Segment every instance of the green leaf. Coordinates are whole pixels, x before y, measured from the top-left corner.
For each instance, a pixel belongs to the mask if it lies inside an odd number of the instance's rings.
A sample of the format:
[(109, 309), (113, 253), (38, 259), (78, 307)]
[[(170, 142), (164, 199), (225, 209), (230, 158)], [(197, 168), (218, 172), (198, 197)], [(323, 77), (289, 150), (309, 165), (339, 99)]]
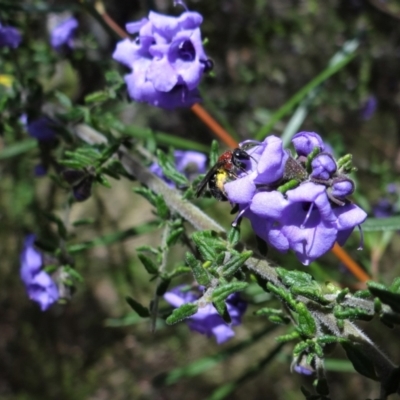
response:
[(355, 58), (355, 50), (357, 49), (359, 42), (356, 38), (354, 40), (345, 42), (342, 48), (331, 60), (327, 68), (324, 70), (303, 87), (277, 110), (267, 124), (260, 128), (260, 130), (255, 135), (254, 139), (261, 140), (272, 130), (276, 123), (292, 111), (292, 109), (306, 97), (314, 89), (334, 74), (341, 70), (346, 65)]
[(0, 151), (0, 160), (2, 160), (10, 158), (27, 152), (35, 148), (37, 148), (38, 144), (36, 139), (28, 139), (21, 141), (8, 145)]
[(192, 234), (192, 238), (196, 245), (203, 259), (210, 261), (215, 261), (218, 251), (226, 251), (226, 244), (219, 238), (215, 232), (211, 231), (199, 231)]
[(89, 104), (97, 102), (103, 102), (107, 100), (109, 98), (108, 93), (107, 93), (103, 91), (99, 91), (91, 93), (89, 95), (85, 96), (84, 100), (86, 104)]
[(370, 314), (366, 312), (366, 310), (359, 308), (347, 307), (335, 306), (334, 311), (334, 316), (339, 319), (357, 319), (366, 321), (370, 321), (373, 317), (375, 315), (372, 313)]
[(148, 309), (138, 302), (131, 297), (127, 296), (126, 299), (126, 300), (129, 305), (139, 316), (143, 318), (147, 318), (150, 317), (150, 313)]
[(189, 183), (186, 177), (182, 174), (176, 170), (176, 168), (175, 164), (171, 162), (171, 161), (165, 153), (160, 150), (157, 150), (157, 153), (158, 161), (163, 171), (163, 173), (167, 179), (171, 180), (175, 183), (180, 186), (189, 186)]
[(170, 247), (176, 244), (180, 238), (183, 232), (184, 232), (184, 228), (183, 227), (179, 227), (179, 228), (173, 230), (169, 235), (166, 241), (168, 247)]
[(209, 157), (209, 164), (210, 166), (214, 166), (216, 164), (219, 157), (219, 146), (218, 141), (214, 139), (212, 142)]
[(236, 245), (239, 242), (240, 238), (240, 227), (238, 226), (234, 227), (231, 227), (231, 228), (228, 233), (227, 237), (228, 241), (232, 247)]
[(193, 273), (193, 275), (198, 284), (201, 285), (208, 287), (210, 285), (211, 279), (206, 269), (202, 266), (201, 262), (194, 257), (192, 253), (186, 253), (186, 263), (188, 264), (191, 269)]
[[(307, 341), (303, 341), (296, 344), (293, 350), (293, 356), (296, 357), (297, 357), (307, 349), (309, 348), (309, 344)], [(280, 341), (282, 342), (281, 339)]]
[(236, 273), (252, 255), (254, 253), (251, 251), (243, 251), (245, 252), (231, 254), (231, 258), (222, 266), (222, 276), (223, 276), (228, 279), (232, 278)]
[(324, 378), (320, 379), (318, 379), (315, 386), (316, 390), (316, 391), (318, 394), (326, 396), (330, 394), (328, 383), (326, 379)]
[(379, 298), (382, 302), (383, 303), (388, 305), (396, 312), (400, 312), (400, 294), (396, 293), (393, 293), (386, 289), (387, 288), (383, 285), (379, 284), (375, 282), (367, 282), (367, 285), (370, 292), (375, 296)]
[(171, 281), (170, 279), (162, 279), (158, 286), (157, 287), (156, 292), (157, 296), (163, 296), (166, 292), (168, 288)]
[(300, 295), (310, 299), (323, 305), (327, 305), (331, 303), (331, 301), (324, 298), (320, 289), (320, 288), (313, 289), (306, 287), (302, 287), (295, 286), (291, 287), (291, 292), (296, 295)]
[(295, 331), (291, 332), (291, 333), (284, 335), (277, 336), (275, 340), (278, 342), (283, 343), (299, 339), (300, 337), (300, 336), (299, 332)]
[(110, 188), (112, 187), (110, 183), (107, 178), (102, 174), (100, 174), (96, 176), (96, 180), (102, 185), (108, 188)]
[(187, 303), (172, 311), (174, 312), (166, 319), (166, 324), (171, 325), (177, 323), (189, 317), (194, 314), (198, 311), (198, 305), (196, 304), (191, 303)]
[(142, 263), (149, 274), (157, 275), (158, 273), (158, 267), (151, 258), (148, 257), (142, 253), (140, 253), (139, 252), (138, 257)]
[(287, 286), (309, 286), (314, 284), (315, 282), (310, 274), (301, 271), (291, 270), (286, 270), (285, 268), (277, 267), (276, 271), (284, 284)]
[(142, 187), (138, 187), (140, 188), (133, 188), (133, 192), (134, 192), (142, 196), (151, 204), (155, 207), (157, 206), (157, 200), (158, 202), (157, 195), (149, 189)]
[(376, 374), (374, 364), (372, 360), (363, 352), (361, 346), (355, 343), (345, 342), (342, 345), (347, 355), (355, 370), (362, 375), (374, 380), (378, 381), (379, 379)]
[(59, 91), (56, 91), (54, 94), (60, 104), (66, 109), (68, 109), (72, 108), (72, 103), (70, 98), (63, 93)]
[(93, 218), (87, 218), (83, 219), (80, 219), (73, 222), (72, 225), (75, 227), (85, 225), (93, 224), (95, 221), (95, 219)]
[(208, 147), (197, 142), (186, 139), (172, 135), (171, 133), (167, 133), (154, 131), (148, 128), (144, 128), (136, 125), (123, 125), (120, 130), (124, 134), (141, 139), (146, 140), (153, 136), (158, 144), (166, 145), (170, 145), (181, 149), (194, 150), (202, 152), (208, 152), (209, 148)]
[(170, 385), (175, 383), (186, 377), (194, 377), (206, 371), (210, 371), (215, 366), (239, 353), (258, 342), (277, 328), (276, 326), (268, 326), (250, 336), (246, 339), (230, 347), (224, 349), (220, 349), (220, 351), (209, 356), (195, 360), (195, 361), (181, 367), (176, 368), (165, 373), (162, 373), (154, 378), (153, 382), (154, 386), (159, 387), (166, 385)]
[(83, 243), (68, 245), (68, 252), (72, 254), (78, 252), (91, 248), (99, 246), (105, 246), (110, 245), (117, 242), (121, 242), (130, 238), (143, 234), (154, 231), (158, 225), (153, 222), (150, 222), (134, 228), (130, 228), (126, 230), (122, 231), (114, 232), (110, 234), (105, 235)]
[(188, 267), (184, 266), (178, 266), (171, 271), (164, 275), (164, 274), (161, 276), (171, 280), (173, 278), (181, 275), (190, 273), (191, 271), (192, 270)]
[(393, 328), (395, 324), (396, 325), (400, 325), (400, 315), (398, 314), (389, 313), (385, 313), (381, 315), (380, 316), (380, 321), (390, 328)]
[(395, 231), (400, 230), (400, 216), (393, 216), (395, 217), (383, 218), (367, 218), (367, 219), (362, 225), (362, 227), (363, 231), (367, 232), (380, 231)]
[(243, 290), (248, 286), (248, 282), (231, 282), (226, 284), (218, 287), (212, 292), (212, 296), (211, 296), (213, 303), (217, 303), (218, 302), (223, 301), (230, 295), (236, 292), (242, 291)]
[(288, 307), (292, 310), (296, 312), (297, 303), (296, 302), (293, 298), (290, 292), (284, 288), (280, 288), (274, 285), (270, 282), (268, 282), (266, 286), (267, 290), (273, 293), (286, 303)]
[(273, 315), (269, 315), (271, 316), (268, 316), (268, 320), (271, 322), (275, 324), (282, 325), (287, 325), (290, 321), (290, 319), (284, 316)]
[(400, 277), (398, 277), (394, 279), (390, 287), (390, 291), (394, 293), (399, 293), (400, 295)]
[(302, 334), (310, 338), (314, 336), (316, 332), (316, 324), (314, 319), (304, 303), (299, 302), (296, 306), (296, 311), (298, 314), (298, 326)]
[(156, 199), (155, 205), (157, 212), (158, 216), (163, 220), (167, 220), (169, 218), (170, 212), (168, 207), (164, 199), (161, 195), (157, 195), (155, 201)]
[(219, 300), (221, 301), (214, 301), (213, 304), (216, 309), (218, 313), (227, 324), (231, 323), (231, 319), (225, 302), (224, 300)]
[(49, 221), (54, 222), (57, 226), (58, 232), (61, 238), (65, 240), (67, 239), (67, 231), (65, 226), (62, 220), (56, 215), (51, 213), (43, 212), (43, 214)]

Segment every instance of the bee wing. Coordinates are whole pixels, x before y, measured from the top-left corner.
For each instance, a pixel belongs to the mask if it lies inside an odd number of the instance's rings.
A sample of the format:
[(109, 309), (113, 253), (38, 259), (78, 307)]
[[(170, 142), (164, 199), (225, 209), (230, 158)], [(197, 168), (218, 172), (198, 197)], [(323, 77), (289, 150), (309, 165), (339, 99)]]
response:
[(196, 197), (200, 197), (212, 176), (213, 176), (219, 167), (219, 164), (217, 163), (209, 170), (205, 176), (196, 187)]

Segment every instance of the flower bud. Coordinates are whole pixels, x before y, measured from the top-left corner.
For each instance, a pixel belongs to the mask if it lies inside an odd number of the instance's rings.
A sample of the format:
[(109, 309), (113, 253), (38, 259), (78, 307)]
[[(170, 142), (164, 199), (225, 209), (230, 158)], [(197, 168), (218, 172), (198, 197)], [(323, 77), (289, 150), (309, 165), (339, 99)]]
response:
[(348, 178), (340, 177), (335, 179), (332, 185), (332, 190), (331, 194), (336, 198), (342, 199), (347, 197), (351, 195), (354, 191), (355, 187), (353, 180), (352, 180)]
[(303, 131), (295, 134), (292, 140), (292, 143), (298, 155), (301, 156), (301, 155), (306, 156), (310, 154), (317, 146), (322, 152), (324, 149), (324, 144), (321, 138), (317, 133), (313, 132), (309, 132)]
[(326, 180), (330, 179), (337, 169), (336, 163), (332, 155), (327, 153), (320, 153), (313, 159), (311, 164), (312, 170), (311, 176), (317, 179)]

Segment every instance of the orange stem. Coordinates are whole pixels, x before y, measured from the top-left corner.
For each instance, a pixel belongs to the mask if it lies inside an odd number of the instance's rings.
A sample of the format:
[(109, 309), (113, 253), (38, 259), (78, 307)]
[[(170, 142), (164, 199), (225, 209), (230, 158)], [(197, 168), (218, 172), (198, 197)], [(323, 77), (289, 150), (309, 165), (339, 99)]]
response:
[(236, 148), (238, 145), (237, 141), (231, 137), (229, 133), (220, 125), (216, 121), (202, 106), (197, 103), (190, 108), (212, 131), (218, 137), (227, 145), (232, 148)]
[[(228, 146), (235, 149), (238, 145), (238, 143), (202, 106), (197, 103), (190, 108), (198, 118), (202, 120), (213, 132), (223, 142)], [(336, 243), (332, 249), (333, 254), (347, 267), (350, 272), (362, 282), (365, 282), (371, 279), (367, 273), (353, 260), (349, 254)], [(105, 22), (107, 23), (109, 27), (115, 31), (121, 38), (125, 38), (129, 36), (107, 13), (102, 2), (98, 1), (95, 6)]]
[(362, 282), (365, 282), (371, 280), (371, 277), (357, 264), (345, 250), (336, 243), (332, 249), (333, 254), (343, 263), (350, 272)]

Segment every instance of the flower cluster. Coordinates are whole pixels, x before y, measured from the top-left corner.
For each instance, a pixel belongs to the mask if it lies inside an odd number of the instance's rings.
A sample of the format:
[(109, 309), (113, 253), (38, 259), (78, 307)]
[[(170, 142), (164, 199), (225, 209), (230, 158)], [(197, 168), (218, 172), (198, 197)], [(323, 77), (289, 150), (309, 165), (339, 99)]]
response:
[(4, 47), (17, 48), (20, 44), (22, 39), (21, 35), (17, 29), (13, 27), (7, 26), (2, 26), (0, 22), (0, 47)]
[(35, 235), (29, 235), (25, 240), (24, 247), (21, 256), (21, 265), (20, 276), (26, 287), (27, 292), (30, 299), (38, 303), (43, 311), (47, 310), (51, 305), (59, 299), (59, 294), (57, 286), (48, 273), (42, 270), (43, 264), (43, 259), (42, 254), (34, 248)]
[[(178, 172), (182, 173), (191, 181), (200, 174), (206, 173), (207, 163), (207, 158), (205, 154), (196, 151), (192, 151), (174, 150), (174, 156), (175, 166)], [(172, 188), (175, 188), (176, 186), (172, 181), (165, 177), (162, 168), (159, 164), (155, 162), (149, 168), (149, 170), (162, 179)]]
[[(356, 226), (362, 223), (367, 216), (364, 211), (346, 198), (354, 192), (354, 182), (346, 175), (351, 169), (351, 157), (344, 157), (338, 161), (325, 149), (325, 145), (319, 135), (313, 132), (300, 132), (294, 136), (292, 141), (297, 155), (295, 159), (283, 147), (281, 139), (275, 136), (270, 136), (247, 151), (251, 158), (247, 165), (246, 172), (241, 172), (239, 179), (225, 184), (227, 196), (231, 203), (239, 204), (239, 217), (245, 217), (249, 219), (256, 234), (272, 246), (282, 252), (292, 250), (303, 264), (307, 265), (330, 250), (336, 242), (343, 244)], [(249, 144), (244, 142), (242, 146)]]
[[(247, 307), (247, 303), (241, 299), (239, 293), (234, 293), (228, 297), (226, 303), (229, 314), (231, 318), (231, 326), (224, 322), (213, 305), (209, 303), (203, 307), (200, 307), (197, 313), (188, 318), (188, 325), (190, 329), (196, 331), (209, 337), (213, 335), (216, 339), (217, 343), (220, 344), (228, 340), (236, 334), (231, 327), (241, 324), (241, 318)], [(178, 286), (165, 294), (164, 297), (168, 303), (175, 307), (179, 307), (187, 303), (194, 302), (200, 298), (200, 293), (194, 292), (193, 290), (187, 291), (184, 290), (184, 286)]]
[(51, 33), (50, 41), (52, 46), (55, 50), (59, 50), (64, 47), (72, 49), (74, 46), (74, 38), (75, 32), (78, 27), (78, 23), (77, 18), (71, 17), (64, 20), (53, 29)]
[(200, 28), (203, 19), (201, 15), (195, 12), (184, 12), (178, 17), (167, 16), (153, 12), (150, 12), (148, 17), (137, 22), (127, 23), (126, 28), (129, 33), (138, 36), (134, 40), (126, 39), (118, 43), (113, 55), (114, 59), (130, 68), (132, 72), (124, 77), (128, 88), (128, 92), (131, 98), (137, 101), (168, 109), (191, 106), (200, 99), (197, 88), (204, 73), (212, 69), (212, 62), (206, 57), (202, 43)]

